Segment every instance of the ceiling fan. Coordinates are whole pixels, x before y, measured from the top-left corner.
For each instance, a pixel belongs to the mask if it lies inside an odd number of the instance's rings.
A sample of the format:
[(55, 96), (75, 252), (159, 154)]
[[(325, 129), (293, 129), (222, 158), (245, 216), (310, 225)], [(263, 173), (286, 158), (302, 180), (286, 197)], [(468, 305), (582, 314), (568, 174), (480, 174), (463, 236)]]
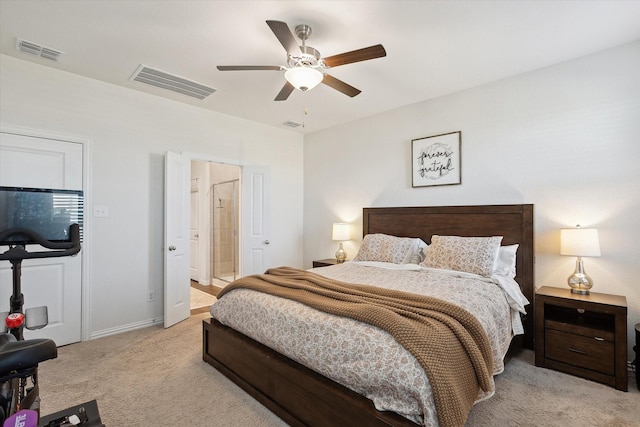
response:
[(287, 52), (287, 66), (244, 66), (240, 65), (226, 66), (216, 66), (219, 71), (238, 71), (261, 70), (285, 71), (286, 83), (276, 97), (274, 101), (282, 101), (287, 99), (294, 89), (305, 91), (309, 90), (322, 83), (351, 97), (358, 95), (362, 91), (324, 72), (333, 67), (387, 56), (384, 47), (380, 44), (324, 58), (320, 54), (315, 48), (306, 45), (306, 40), (310, 37), (312, 30), (308, 25), (302, 24), (295, 27), (295, 33), (302, 42), (300, 46), (285, 22), (270, 20), (266, 22)]

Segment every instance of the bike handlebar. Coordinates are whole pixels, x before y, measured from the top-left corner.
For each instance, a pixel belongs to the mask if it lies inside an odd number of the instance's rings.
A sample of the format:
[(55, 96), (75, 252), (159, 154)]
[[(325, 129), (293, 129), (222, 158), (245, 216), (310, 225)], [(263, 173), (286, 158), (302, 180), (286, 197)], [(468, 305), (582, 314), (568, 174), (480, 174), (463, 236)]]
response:
[(13, 261), (25, 259), (56, 257), (68, 256), (77, 254), (81, 248), (79, 228), (79, 224), (72, 224), (70, 227), (70, 242), (53, 242), (48, 240), (31, 230), (23, 228), (18, 228), (8, 229), (0, 232), (0, 241), (6, 241), (10, 236), (17, 235), (24, 235), (28, 237), (33, 241), (48, 249), (54, 249), (50, 251), (27, 252), (23, 245), (18, 244), (0, 255), (0, 260), (6, 260)]

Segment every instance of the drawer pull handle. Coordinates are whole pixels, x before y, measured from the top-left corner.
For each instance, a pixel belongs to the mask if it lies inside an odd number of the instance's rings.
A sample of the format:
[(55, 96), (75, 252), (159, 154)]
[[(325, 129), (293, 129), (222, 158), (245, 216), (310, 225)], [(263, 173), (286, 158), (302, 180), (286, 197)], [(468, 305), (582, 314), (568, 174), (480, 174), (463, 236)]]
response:
[(585, 355), (588, 353), (585, 351), (580, 350), (572, 348), (569, 348), (569, 351), (580, 354)]
[(597, 341), (605, 341), (605, 339), (601, 337), (596, 336), (596, 337), (593, 338)]

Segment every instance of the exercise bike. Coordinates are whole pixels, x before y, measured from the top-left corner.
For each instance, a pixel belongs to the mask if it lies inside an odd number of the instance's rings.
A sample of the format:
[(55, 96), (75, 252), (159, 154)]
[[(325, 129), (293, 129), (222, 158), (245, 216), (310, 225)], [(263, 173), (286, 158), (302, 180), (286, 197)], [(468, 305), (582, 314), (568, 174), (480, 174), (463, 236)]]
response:
[[(23, 310), (24, 298), (21, 289), (21, 264), (24, 259), (63, 257), (77, 254), (81, 248), (78, 224), (71, 224), (70, 229), (70, 242), (53, 242), (45, 239), (34, 231), (23, 228), (17, 228), (0, 231), (0, 243), (9, 245), (9, 249), (0, 255), (0, 260), (11, 261), (13, 278), (13, 290), (10, 300), (10, 312), (0, 314), (0, 389), (0, 424), (6, 427), (38, 425), (40, 414), (40, 403), (38, 379), (38, 363), (57, 357), (57, 347), (52, 339), (24, 339), (24, 328), (31, 330), (40, 329), (48, 324), (48, 312), (45, 306)], [(18, 241), (34, 242), (50, 250), (44, 251), (28, 252), (22, 243), (12, 244), (16, 237)], [(61, 419), (56, 423), (46, 426), (81, 425), (83, 420), (76, 416), (77, 420)]]

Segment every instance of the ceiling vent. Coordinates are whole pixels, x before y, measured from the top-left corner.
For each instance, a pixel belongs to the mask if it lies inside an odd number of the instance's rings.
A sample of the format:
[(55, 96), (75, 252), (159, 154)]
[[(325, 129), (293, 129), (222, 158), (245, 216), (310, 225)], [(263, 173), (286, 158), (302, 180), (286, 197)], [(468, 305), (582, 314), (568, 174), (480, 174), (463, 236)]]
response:
[(50, 60), (58, 62), (60, 57), (63, 53), (63, 52), (50, 48), (28, 41), (18, 38), (16, 40), (16, 49), (22, 52), (37, 56)]
[(300, 127), (302, 124), (297, 122), (291, 121), (287, 121), (283, 123), (283, 125), (294, 128)]
[(184, 95), (202, 100), (216, 91), (216, 89), (207, 86), (178, 76), (172, 75), (162, 71), (141, 65), (132, 76), (130, 80), (147, 84), (159, 88), (175, 92)]

